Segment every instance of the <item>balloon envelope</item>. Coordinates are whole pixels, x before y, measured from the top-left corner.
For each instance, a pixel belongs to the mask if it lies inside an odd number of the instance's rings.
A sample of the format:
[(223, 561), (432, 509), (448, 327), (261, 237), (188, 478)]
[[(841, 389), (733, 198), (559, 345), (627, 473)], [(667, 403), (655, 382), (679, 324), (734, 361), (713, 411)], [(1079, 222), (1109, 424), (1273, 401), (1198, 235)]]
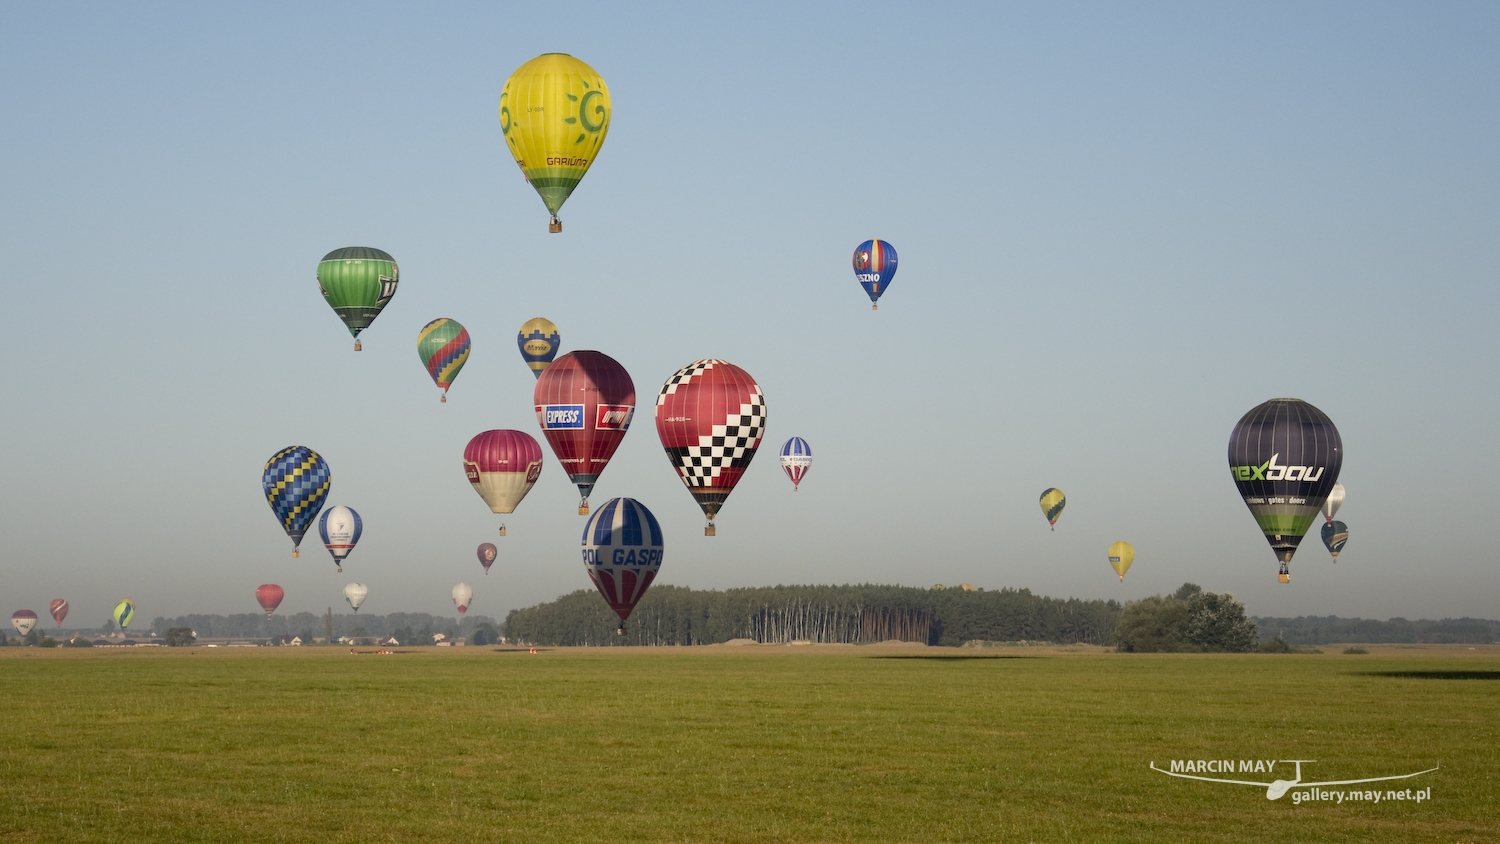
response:
[(420, 330), (417, 345), (419, 357), (434, 383), (446, 393), (469, 357), (471, 342), (467, 330), (454, 319), (439, 318), (430, 322)]
[(452, 599), (460, 615), (465, 614), (471, 603), (473, 592), (471, 587), (464, 583), (460, 583), (455, 585), (452, 591)]
[(1322, 507), (1322, 512), (1326, 521), (1332, 521), (1345, 500), (1345, 489), (1341, 483), (1335, 483), (1328, 495)]
[(1232, 431), (1228, 448), (1228, 461), (1236, 487), (1280, 562), (1288, 564), (1337, 481), (1342, 461), (1341, 439), (1335, 425), (1317, 408), (1300, 399), (1274, 399), (1257, 406), (1244, 415)]
[(645, 506), (631, 498), (614, 498), (598, 508), (585, 525), (582, 536), (582, 556), (586, 571), (593, 583), (623, 624), (647, 590), (660, 568), (663, 552), (663, 536), (659, 523)]
[(1133, 547), (1130, 543), (1123, 541), (1117, 541), (1110, 546), (1107, 553), (1108, 561), (1121, 580), (1132, 564), (1135, 556)]
[(11, 622), (13, 626), (21, 636), (25, 636), (30, 633), (37, 623), (38, 617), (34, 611), (24, 609), (14, 612), (11, 618)]
[(356, 613), (366, 598), (368, 593), (368, 586), (358, 583), (349, 583), (344, 589), (343, 593), (346, 601)]
[(50, 603), (49, 610), (59, 628), (69, 612), (69, 606), (67, 601), (63, 599), (53, 599)]
[(711, 522), (753, 460), (767, 423), (766, 400), (754, 379), (741, 368), (722, 360), (699, 360), (677, 371), (662, 387), (656, 403), (655, 418), (660, 441), (675, 471)]
[(613, 359), (599, 352), (585, 350), (568, 353), (557, 358), (540, 376), (534, 389), (534, 403), (538, 421), (559, 462), (582, 496), (579, 513), (586, 513), (589, 494), (628, 430), (635, 409), (636, 397), (632, 380), (623, 367)]
[(792, 437), (783, 444), (780, 453), (780, 462), (784, 472), (794, 484), (794, 492), (798, 489), (803, 478), (809, 469), (812, 461), (812, 454), (809, 444), (801, 437)]
[(547, 319), (539, 317), (529, 320), (521, 326), (517, 336), (517, 342), (521, 355), (535, 377), (540, 378), (541, 374), (556, 357), (560, 349), (560, 334), (557, 326)]
[(117, 625), (123, 630), (128, 627), (133, 620), (135, 609), (133, 601), (127, 598), (120, 601), (114, 608), (112, 612), (112, 616)]
[(872, 302), (872, 310), (891, 282), (897, 269), (897, 252), (888, 242), (876, 238), (862, 243), (855, 250), (852, 261), (856, 277)]
[(525, 63), (512, 74), (504, 86), (499, 103), (499, 116), (503, 136), (518, 166), (554, 218), (593, 163), (608, 133), (612, 109), (609, 92), (602, 77), (587, 64), (565, 53), (546, 53)]
[(395, 293), (399, 280), (399, 270), (393, 257), (384, 251), (369, 247), (346, 247), (329, 252), (318, 265), (317, 280), (323, 296), (355, 338), (374, 321)]
[(1054, 488), (1049, 488), (1040, 495), (1039, 504), (1050, 525), (1054, 526), (1067, 501), (1064, 494), (1061, 490)]
[(498, 550), (494, 544), (490, 543), (483, 543), (477, 547), (477, 556), (479, 561), (487, 574), (490, 568), (497, 556)]
[(463, 462), (466, 475), (473, 488), (490, 508), (494, 514), (511, 514), (528, 493), (539, 477), (543, 460), (542, 450), (536, 440), (528, 434), (515, 430), (503, 429), (482, 432), (471, 439), (464, 450)]
[(269, 619), (284, 598), (284, 591), (281, 586), (274, 584), (262, 584), (256, 590), (256, 599)]
[(1348, 528), (1342, 521), (1334, 520), (1325, 523), (1321, 529), (1321, 539), (1336, 563), (1339, 554), (1343, 549), (1348, 539)]
[(263, 488), (274, 515), (294, 544), (293, 557), (297, 556), (301, 540), (326, 500), (331, 484), (331, 473), (327, 464), (317, 453), (304, 446), (293, 446), (278, 451), (267, 463), (263, 473)]
[(343, 562), (355, 547), (362, 534), (362, 520), (358, 513), (349, 507), (338, 505), (329, 508), (322, 514), (319, 525), (320, 535), (326, 547), (341, 572)]

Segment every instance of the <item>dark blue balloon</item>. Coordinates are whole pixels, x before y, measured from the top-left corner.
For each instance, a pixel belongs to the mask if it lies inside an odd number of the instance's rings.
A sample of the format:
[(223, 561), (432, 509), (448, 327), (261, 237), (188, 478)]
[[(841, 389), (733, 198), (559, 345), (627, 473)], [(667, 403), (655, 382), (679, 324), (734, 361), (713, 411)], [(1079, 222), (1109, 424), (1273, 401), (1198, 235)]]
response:
[[(855, 250), (852, 263), (857, 279), (873, 303), (877, 303), (879, 298), (889, 286), (897, 269), (897, 251), (887, 242), (877, 239), (865, 241)], [(877, 309), (878, 305), (872, 304), (872, 309)]]
[(1348, 527), (1341, 521), (1326, 521), (1321, 530), (1321, 539), (1335, 560), (1344, 547), (1348, 539)]

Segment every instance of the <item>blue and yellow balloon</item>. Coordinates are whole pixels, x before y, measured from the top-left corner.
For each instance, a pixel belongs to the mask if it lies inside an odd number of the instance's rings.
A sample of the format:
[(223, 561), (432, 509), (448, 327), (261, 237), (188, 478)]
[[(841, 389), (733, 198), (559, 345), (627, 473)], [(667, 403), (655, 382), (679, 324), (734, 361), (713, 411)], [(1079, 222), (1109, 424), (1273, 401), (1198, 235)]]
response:
[(517, 340), (521, 355), (537, 379), (556, 357), (560, 348), (560, 334), (556, 325), (546, 318), (537, 317), (525, 322), (518, 331)]
[(309, 527), (317, 517), (328, 495), (331, 484), (331, 472), (326, 462), (315, 452), (305, 446), (291, 446), (278, 451), (267, 463), (263, 475), (263, 487), (269, 504), (280, 524), (294, 544), (293, 557), (298, 557), (300, 542)]

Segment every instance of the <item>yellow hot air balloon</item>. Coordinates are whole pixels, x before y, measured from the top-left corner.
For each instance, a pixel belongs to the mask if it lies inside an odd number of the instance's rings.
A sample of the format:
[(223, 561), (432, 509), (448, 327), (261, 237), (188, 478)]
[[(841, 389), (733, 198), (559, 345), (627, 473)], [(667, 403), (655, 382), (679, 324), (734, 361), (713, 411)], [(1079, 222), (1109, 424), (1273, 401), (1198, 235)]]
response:
[(1045, 516), (1054, 530), (1056, 521), (1066, 504), (1065, 496), (1061, 490), (1054, 488), (1049, 488), (1041, 494), (1039, 501), (1040, 506)]
[(510, 151), (532, 187), (539, 193), (551, 215), (550, 232), (561, 232), (558, 211), (592, 165), (608, 133), (612, 108), (608, 89), (602, 77), (587, 64), (564, 53), (546, 53), (525, 63), (508, 78), (499, 101), (500, 124)]
[(1134, 558), (1134, 548), (1126, 541), (1117, 541), (1108, 548), (1108, 560), (1111, 566), (1118, 575), (1121, 581), (1133, 562)]

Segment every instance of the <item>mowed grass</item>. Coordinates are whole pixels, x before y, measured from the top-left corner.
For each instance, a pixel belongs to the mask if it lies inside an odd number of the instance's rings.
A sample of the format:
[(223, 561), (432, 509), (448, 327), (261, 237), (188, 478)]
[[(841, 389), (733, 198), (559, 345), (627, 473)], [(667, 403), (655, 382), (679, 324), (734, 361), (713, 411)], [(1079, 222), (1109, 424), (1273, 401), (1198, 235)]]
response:
[[(1495, 841), (1500, 790), (1500, 648), (1386, 651), (1365, 655), (1149, 656), (1045, 651), (723, 646), (710, 648), (549, 650), (536, 655), (474, 647), (353, 656), (340, 649), (0, 650), (0, 839), (4, 841), (611, 841)], [(1196, 759), (1312, 759), (1305, 780), (1397, 775), (1442, 764), (1441, 771), (1388, 787), (1432, 787), (1430, 803), (1333, 804), (1267, 800), (1263, 790), (1174, 779), (1149, 771), (1147, 762)]]

